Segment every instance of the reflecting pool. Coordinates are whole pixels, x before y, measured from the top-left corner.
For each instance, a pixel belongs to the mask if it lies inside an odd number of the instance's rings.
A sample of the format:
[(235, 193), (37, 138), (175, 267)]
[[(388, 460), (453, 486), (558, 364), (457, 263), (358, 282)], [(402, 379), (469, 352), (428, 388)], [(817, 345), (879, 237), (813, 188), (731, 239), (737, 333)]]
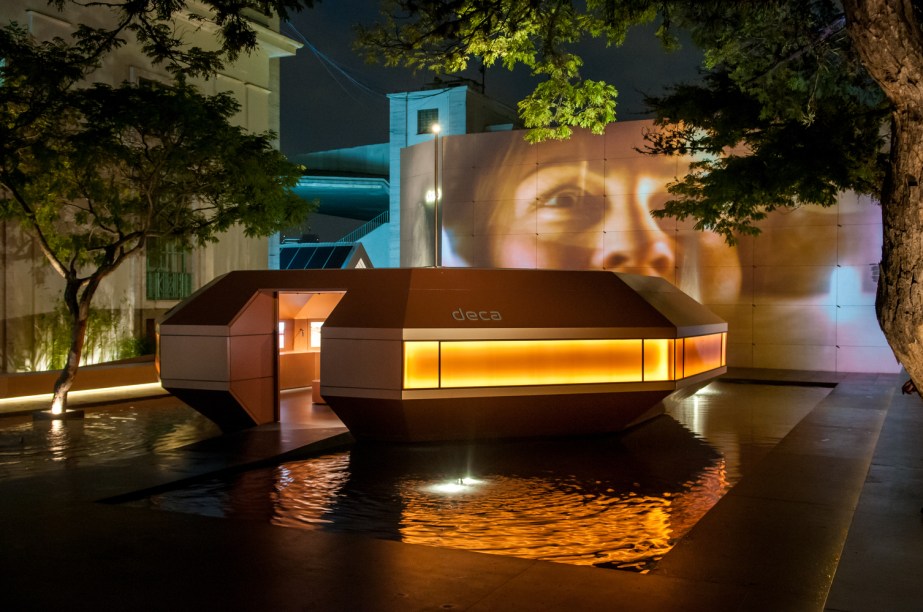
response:
[(217, 426), (175, 398), (165, 397), (131, 402), (125, 405), (111, 406), (85, 411), (85, 418), (53, 421), (32, 421), (31, 417), (0, 417), (0, 479), (22, 478), (55, 469), (72, 468), (118, 459), (174, 449), (221, 434)]
[(618, 435), (560, 440), (533, 440), (467, 444), (391, 445), (361, 444), (348, 451), (248, 472), (229, 479), (212, 480), (133, 503), (150, 508), (266, 522), (281, 526), (355, 533), (412, 543), (584, 565), (645, 571), (654, 565), (692, 526), (829, 392), (829, 388), (740, 385), (717, 382), (669, 408), (668, 414)]

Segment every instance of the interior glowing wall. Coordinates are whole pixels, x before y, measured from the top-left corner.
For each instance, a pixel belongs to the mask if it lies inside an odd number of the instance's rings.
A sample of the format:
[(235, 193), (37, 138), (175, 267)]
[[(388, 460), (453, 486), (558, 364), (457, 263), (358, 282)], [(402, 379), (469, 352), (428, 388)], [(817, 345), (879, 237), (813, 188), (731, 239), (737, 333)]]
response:
[(403, 385), (405, 389), (450, 388), (464, 388), (670, 381), (715, 369), (725, 365), (726, 333), (679, 339), (488, 340), (466, 341), (404, 341)]

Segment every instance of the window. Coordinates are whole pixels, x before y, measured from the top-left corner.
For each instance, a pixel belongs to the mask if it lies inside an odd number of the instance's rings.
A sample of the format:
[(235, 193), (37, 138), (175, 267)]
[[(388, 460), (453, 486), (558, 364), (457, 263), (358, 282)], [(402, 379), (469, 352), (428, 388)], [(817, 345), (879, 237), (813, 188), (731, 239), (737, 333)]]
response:
[(439, 122), (439, 113), (438, 109), (421, 109), (417, 111), (417, 134), (430, 133), (433, 125)]
[(655, 382), (679, 380), (726, 366), (726, 332), (701, 336), (681, 338), (537, 340), (404, 341), (404, 389), (467, 388), (487, 387)]
[(148, 238), (146, 252), (147, 271), (146, 276), (147, 300), (180, 300), (191, 295), (192, 275), (189, 269), (189, 251), (182, 247), (177, 241), (163, 238)]
[(310, 348), (320, 348), (321, 344), (321, 329), (323, 325), (323, 321), (310, 321)]

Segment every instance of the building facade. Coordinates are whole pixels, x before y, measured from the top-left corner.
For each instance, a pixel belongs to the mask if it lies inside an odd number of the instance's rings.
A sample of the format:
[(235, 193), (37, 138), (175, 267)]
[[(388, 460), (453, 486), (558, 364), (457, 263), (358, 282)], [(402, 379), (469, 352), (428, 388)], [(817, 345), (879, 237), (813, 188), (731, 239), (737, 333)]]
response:
[[(760, 225), (760, 236), (741, 236), (736, 246), (729, 246), (716, 234), (694, 230), (693, 220), (655, 219), (649, 214), (670, 198), (665, 185), (685, 174), (690, 158), (645, 155), (639, 152), (649, 121), (611, 123), (602, 137), (579, 131), (570, 140), (527, 144), (522, 131), (460, 135), (441, 139), (438, 184), (441, 263), (447, 267), (593, 269), (661, 276), (729, 322), (727, 361), (729, 366), (850, 372), (896, 372), (900, 369), (877, 324), (874, 305), (882, 240), (881, 210), (876, 201), (849, 192), (841, 194), (837, 205), (829, 208), (810, 206), (773, 212)], [(403, 148), (401, 161), (400, 266), (432, 266), (435, 246), (433, 212), (428, 196), (435, 179), (432, 142)]]
[[(464, 84), (390, 94), (390, 114), (389, 139), (390, 161), (390, 223), (388, 268), (404, 265), (400, 254), (403, 243), (407, 238), (402, 231), (401, 215), (402, 171), (402, 152), (405, 148), (428, 142), (430, 149), (430, 171), (442, 161), (433, 158), (436, 140), (450, 136), (511, 130), (517, 119), (514, 110), (492, 99)], [(433, 124), (438, 124), (440, 128), (438, 135), (432, 131)], [(434, 186), (431, 180), (430, 189)]]
[[(390, 95), (390, 222), (376, 230), (376, 238), (387, 237), (387, 259), (380, 248), (369, 250), (374, 267), (428, 267), (438, 261), (443, 267), (519, 268), (607, 270), (663, 277), (729, 322), (727, 357), (729, 366), (850, 372), (896, 372), (900, 369), (877, 323), (874, 306), (882, 239), (881, 208), (875, 200), (846, 192), (832, 208), (808, 206), (773, 212), (761, 224), (759, 237), (740, 236), (737, 244), (729, 247), (718, 234), (694, 230), (694, 221), (656, 220), (649, 214), (669, 199), (666, 184), (684, 175), (692, 158), (653, 156), (640, 153), (650, 121), (613, 122), (601, 136), (579, 131), (569, 140), (527, 144), (524, 131), (513, 129), (514, 113), (463, 85)], [(436, 120), (442, 128), (437, 139), (429, 128)]]
[[(445, 136), (512, 130), (517, 118), (513, 109), (484, 95), (475, 84), (462, 81), (434, 83), (422, 90), (389, 94), (389, 142), (344, 149), (306, 153), (292, 156), (291, 160), (306, 167), (305, 174), (294, 190), (301, 198), (318, 201), (319, 207), (304, 226), (280, 235), (277, 243), (270, 246), (270, 268), (280, 267), (281, 251), (294, 243), (317, 243), (324, 248), (345, 242), (362, 244), (374, 267), (396, 267), (400, 265), (401, 235), (401, 154), (406, 147), (428, 142), (429, 150), (442, 143)], [(431, 129), (436, 123), (440, 128), (438, 138)]]
[[(262, 269), (267, 268), (268, 240), (247, 238), (241, 230), (231, 229), (219, 242), (191, 252), (178, 252), (166, 244), (151, 244), (146, 255), (133, 258), (104, 280), (94, 300), (87, 346), (84, 355), (85, 364), (116, 359), (135, 340), (153, 336), (155, 319), (182, 298), (219, 275), (235, 269)], [(29, 237), (12, 223), (0, 223), (0, 286), (0, 373), (48, 370), (62, 341), (61, 326), (65, 319), (60, 304), (63, 285)], [(231, 92), (241, 107), (233, 121), (253, 132), (279, 131), (279, 58), (293, 55), (300, 44), (280, 34), (278, 20), (254, 13), (248, 16), (258, 36), (258, 47), (208, 80), (190, 80), (204, 93)], [(44, 0), (8, 0), (0, 5), (0, 23), (18, 22), (39, 40), (68, 39), (78, 24), (104, 26), (113, 16), (105, 7), (84, 8), (68, 3), (60, 13)], [(105, 57), (101, 66), (92, 76), (93, 81), (111, 85), (148, 80), (167, 82), (170, 77), (162, 67), (152, 65), (137, 44), (129, 43)], [(216, 28), (194, 20), (190, 14), (179, 14), (172, 25), (190, 42), (205, 48), (217, 47)], [(192, 2), (189, 9), (206, 16), (204, 7)]]

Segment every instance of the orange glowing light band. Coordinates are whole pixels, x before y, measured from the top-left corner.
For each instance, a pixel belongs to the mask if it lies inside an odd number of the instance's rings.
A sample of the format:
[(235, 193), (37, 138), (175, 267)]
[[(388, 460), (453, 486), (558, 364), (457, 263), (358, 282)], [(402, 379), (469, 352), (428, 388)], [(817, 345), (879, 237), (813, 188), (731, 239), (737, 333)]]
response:
[(688, 338), (670, 339), (514, 340), (444, 341), (404, 341), (404, 389), (522, 386), (662, 381), (672, 381), (725, 366), (725, 333)]

